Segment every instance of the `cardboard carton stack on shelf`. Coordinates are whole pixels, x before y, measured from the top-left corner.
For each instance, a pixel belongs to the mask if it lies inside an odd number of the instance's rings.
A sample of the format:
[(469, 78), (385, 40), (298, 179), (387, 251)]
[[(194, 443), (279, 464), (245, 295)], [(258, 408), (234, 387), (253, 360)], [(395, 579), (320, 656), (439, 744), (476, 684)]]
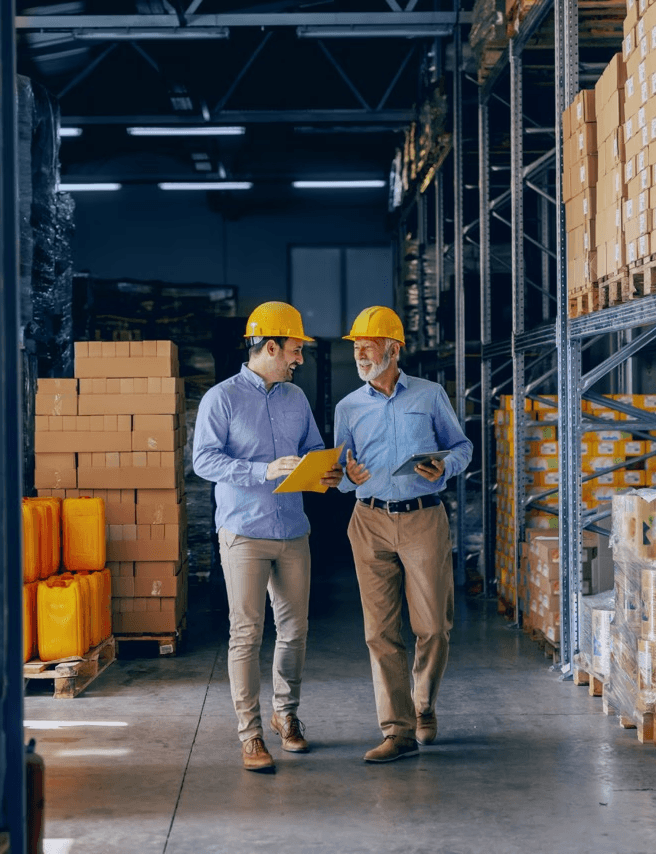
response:
[(572, 104), (563, 114), (563, 163), (562, 192), (566, 213), (567, 247), (567, 275), (570, 317), (596, 310), (598, 306), (596, 287), (597, 274), (596, 209), (597, 180), (598, 176), (597, 127), (594, 90), (583, 90), (577, 94)]
[(628, 177), (626, 171), (623, 125), (624, 121), (626, 68), (622, 55), (618, 53), (613, 58), (600, 77), (595, 87), (595, 99), (597, 119), (598, 177), (596, 193), (591, 202), (596, 212), (595, 219), (597, 261), (597, 277), (602, 281), (605, 277), (615, 275), (626, 263), (626, 250), (624, 234), (624, 219)]
[[(40, 380), (36, 403), (43, 392), (35, 426), (39, 495), (52, 494), (61, 497), (103, 497), (108, 528), (107, 561), (112, 574), (113, 630), (115, 634), (175, 632), (186, 611), (188, 565), (186, 555), (187, 521), (184, 489), (183, 450), (186, 438), (184, 382), (179, 376), (177, 348), (171, 341), (148, 341), (140, 342), (79, 342), (75, 344), (75, 380)], [(51, 390), (51, 383), (65, 383), (57, 393)]]
[(608, 682), (604, 686), (604, 707), (607, 713), (617, 713), (624, 725), (637, 727), (639, 741), (654, 741), (654, 713), (656, 709), (656, 491), (644, 489), (614, 496), (612, 512), (612, 543), (615, 566), (615, 613), (611, 628), (611, 650)]

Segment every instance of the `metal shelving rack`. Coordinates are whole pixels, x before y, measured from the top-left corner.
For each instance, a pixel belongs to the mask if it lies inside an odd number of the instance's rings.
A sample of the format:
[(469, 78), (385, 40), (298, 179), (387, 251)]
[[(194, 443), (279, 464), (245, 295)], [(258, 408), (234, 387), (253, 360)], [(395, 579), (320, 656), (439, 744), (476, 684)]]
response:
[[(484, 546), (481, 558), (488, 586), (493, 578), (493, 476), (491, 422), (493, 395), (510, 382), (502, 374), (511, 359), (514, 408), (515, 469), (514, 474), (515, 526), (518, 542), (523, 539), (526, 501), (522, 455), (516, 450), (524, 447), (524, 397), (536, 397), (535, 391), (543, 382), (557, 374), (559, 450), (559, 539), (561, 562), (561, 671), (569, 676), (579, 641), (578, 595), (581, 587), (582, 531), (586, 529), (604, 531), (594, 524), (610, 514), (608, 508), (584, 512), (581, 508), (582, 467), (581, 442), (582, 432), (599, 429), (609, 423), (581, 415), (582, 398), (599, 401), (624, 413), (630, 419), (622, 421), (622, 428), (643, 439), (656, 427), (656, 416), (593, 394), (592, 385), (623, 366), (656, 336), (656, 296), (569, 320), (566, 272), (566, 238), (561, 183), (562, 161), (561, 115), (579, 90), (578, 0), (544, 0), (536, 3), (479, 92), (479, 141), (480, 279), (482, 366), (481, 370)], [(555, 120), (555, 147), (532, 164), (524, 165), (523, 145), (526, 135), (522, 106), (522, 54), (526, 44), (552, 11), (554, 16)], [(492, 246), (489, 224), (511, 197), (513, 322), (510, 340), (493, 341), (491, 315), (491, 272)], [(509, 189), (492, 200), (490, 189), (489, 105), (506, 67), (510, 73), (511, 185)], [(525, 266), (524, 195), (528, 188), (541, 194), (541, 233), (543, 325), (529, 330), (525, 328), (525, 298), (528, 287), (537, 285), (527, 279)], [(614, 353), (585, 373), (582, 368), (582, 352), (602, 338), (619, 332), (620, 343)], [(556, 353), (558, 363), (527, 383), (528, 353), (533, 353), (532, 367)], [(546, 180), (540, 186), (533, 178), (543, 173), (548, 161), (555, 170), (555, 199), (549, 195)], [(555, 257), (555, 319), (549, 317), (549, 301), (554, 298), (547, 256)], [(555, 249), (549, 249), (549, 219), (555, 219)], [(634, 339), (631, 329), (649, 327)], [(501, 375), (501, 383), (493, 388), (494, 375)], [(624, 379), (631, 381), (631, 369), (624, 370)], [(516, 557), (516, 583), (518, 579), (519, 553)]]

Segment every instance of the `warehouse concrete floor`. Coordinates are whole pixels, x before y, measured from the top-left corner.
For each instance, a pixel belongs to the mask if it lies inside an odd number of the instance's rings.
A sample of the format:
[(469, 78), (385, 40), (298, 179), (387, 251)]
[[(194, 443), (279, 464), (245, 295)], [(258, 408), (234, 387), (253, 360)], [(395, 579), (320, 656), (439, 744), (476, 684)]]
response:
[[(352, 568), (346, 565), (313, 581), (311, 630), (301, 712), (313, 749), (307, 756), (284, 753), (273, 733), (266, 740), (278, 764), (276, 776), (243, 771), (227, 677), (225, 611), (220, 588), (210, 583), (192, 586), (189, 644), (180, 657), (120, 659), (77, 699), (56, 701), (46, 694), (27, 692), (26, 705), (27, 735), (35, 737), (46, 764), (46, 854), (252, 854), (261, 850), (276, 854), (390, 852), (406, 854), (523, 854), (527, 851), (609, 854), (652, 854), (656, 847), (656, 758), (654, 745), (639, 745), (635, 731), (620, 729), (617, 719), (604, 717), (601, 700), (560, 679), (538, 647), (498, 616), (493, 602), (459, 599), (450, 662), (438, 703), (440, 731), (436, 745), (422, 748), (420, 756), (385, 765), (364, 765), (362, 753), (379, 742), (366, 648), (362, 636), (361, 612)], [(272, 633), (268, 628), (263, 655), (265, 673), (271, 663)], [(270, 709), (270, 678), (262, 686), (265, 715)]]

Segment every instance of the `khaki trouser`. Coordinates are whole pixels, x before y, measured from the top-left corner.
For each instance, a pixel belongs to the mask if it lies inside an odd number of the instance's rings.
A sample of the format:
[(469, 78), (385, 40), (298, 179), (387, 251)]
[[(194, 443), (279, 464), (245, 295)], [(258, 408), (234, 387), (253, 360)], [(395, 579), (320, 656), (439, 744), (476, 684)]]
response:
[(263, 735), (259, 701), (260, 687), (259, 657), (263, 631), (267, 589), (271, 600), (277, 632), (273, 663), (273, 708), (279, 715), (296, 714), (300, 699), (301, 682), (306, 646), (310, 581), (310, 556), (308, 536), (288, 540), (254, 539), (236, 534), (221, 528), (218, 535), (229, 604), (230, 634), (228, 665), (232, 697), (238, 720), (239, 737), (243, 741)]
[[(369, 507), (357, 500), (347, 531), (353, 552), (364, 614), (365, 637), (370, 653), (378, 720), (384, 735), (415, 736), (416, 714), (433, 711), (441, 679), (447, 664), (450, 631), (453, 625), (453, 597), (454, 593), (450, 534), (446, 513), (443, 504), (415, 511), (391, 515), (386, 510)], [(405, 589), (411, 627), (416, 639), (413, 673), (414, 687), (411, 691), (407, 652), (401, 633), (402, 595)]]

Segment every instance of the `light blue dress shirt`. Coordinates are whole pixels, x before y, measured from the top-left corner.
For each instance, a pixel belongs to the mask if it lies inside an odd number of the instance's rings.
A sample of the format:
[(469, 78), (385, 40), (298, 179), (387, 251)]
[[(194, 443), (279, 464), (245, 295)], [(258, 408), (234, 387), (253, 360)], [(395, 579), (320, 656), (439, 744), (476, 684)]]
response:
[(277, 383), (267, 392), (264, 381), (244, 364), (238, 374), (216, 385), (206, 393), (201, 401), (196, 422), (193, 449), (193, 467), (197, 475), (215, 483), (217, 530), (222, 527), (236, 534), (259, 539), (292, 539), (309, 533), (309, 522), (303, 510), (302, 493), (272, 493), (283, 478), (272, 481), (265, 480), (268, 464), (278, 458), (291, 455), (302, 456), (309, 451), (325, 447), (303, 390), (290, 383)]
[[(358, 498), (376, 497), (383, 500), (398, 501), (442, 491), (448, 479), (464, 470), (471, 460), (473, 446), (462, 430), (445, 391), (441, 385), (427, 380), (408, 376), (401, 370), (394, 392), (389, 398), (367, 383), (338, 402), (335, 413), (335, 445), (346, 443), (341, 460), (345, 463), (346, 451), (350, 448), (358, 463), (363, 463), (370, 474), (370, 479), (357, 488), (345, 475), (338, 489), (343, 492), (355, 491)], [(452, 452), (446, 457), (444, 475), (434, 483), (417, 474), (395, 477), (391, 474), (412, 454), (447, 449)]]

